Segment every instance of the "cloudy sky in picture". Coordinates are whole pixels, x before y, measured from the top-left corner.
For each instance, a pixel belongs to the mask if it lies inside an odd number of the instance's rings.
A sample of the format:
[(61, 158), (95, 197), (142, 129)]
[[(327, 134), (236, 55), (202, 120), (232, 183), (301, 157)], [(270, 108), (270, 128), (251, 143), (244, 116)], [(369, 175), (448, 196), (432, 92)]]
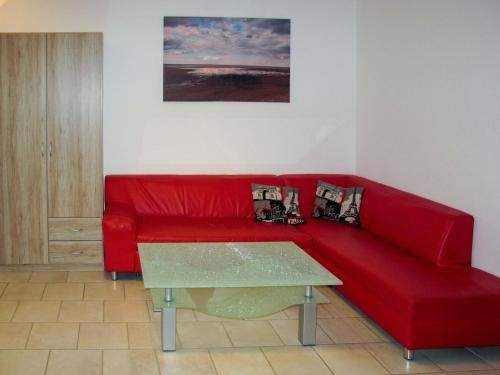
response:
[(290, 67), (290, 19), (238, 18), (179, 17), (178, 17), (164, 17), (164, 64), (173, 64), (234, 65)]

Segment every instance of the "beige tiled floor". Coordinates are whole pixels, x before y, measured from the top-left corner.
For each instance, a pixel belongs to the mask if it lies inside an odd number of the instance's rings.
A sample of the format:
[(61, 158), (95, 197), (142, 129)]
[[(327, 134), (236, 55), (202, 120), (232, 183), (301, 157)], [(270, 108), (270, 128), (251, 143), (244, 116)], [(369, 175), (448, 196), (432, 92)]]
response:
[(332, 303), (318, 307), (317, 347), (301, 347), (297, 339), (298, 309), (293, 307), (261, 319), (241, 321), (216, 318), (186, 309), (177, 309), (177, 352), (165, 353), (160, 350), (160, 313), (153, 313), (149, 294), (140, 282), (130, 278), (113, 282), (105, 272), (0, 272), (0, 374), (46, 375), (69, 374), (76, 375), (139, 374), (150, 375), (247, 375), (288, 375), (401, 374), (500, 375), (500, 347), (418, 351), (414, 361), (408, 362), (402, 358), (402, 349), (390, 336), (334, 290), (327, 288), (320, 288)]
[(61, 303), (60, 301), (20, 301), (18, 305), (13, 318), (12, 319), (13, 322), (56, 322), (57, 320)]
[(83, 293), (84, 289), (84, 283), (48, 283), (43, 296), (43, 300), (59, 301), (76, 300), (82, 300)]

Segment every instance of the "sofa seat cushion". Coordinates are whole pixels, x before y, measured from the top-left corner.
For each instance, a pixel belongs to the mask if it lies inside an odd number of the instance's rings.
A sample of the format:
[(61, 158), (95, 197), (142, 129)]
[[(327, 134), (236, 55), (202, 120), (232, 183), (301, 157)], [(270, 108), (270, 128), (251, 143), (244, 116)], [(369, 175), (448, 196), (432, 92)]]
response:
[(500, 284), (495, 276), (474, 268), (457, 266), (438, 266), (423, 260), (362, 229), (319, 220), (313, 220), (300, 229), (313, 236), (315, 249), (324, 257), (357, 280), (379, 298), (386, 302), (391, 308), (405, 314), (408, 320), (477, 319), (500, 318)]
[(309, 251), (312, 246), (312, 240), (309, 235), (300, 231), (297, 227), (284, 224), (266, 223), (256, 222), (251, 219), (225, 218), (176, 218), (154, 217), (140, 217), (139, 221), (138, 242), (241, 242), (280, 241), (293, 241), (304, 250)]

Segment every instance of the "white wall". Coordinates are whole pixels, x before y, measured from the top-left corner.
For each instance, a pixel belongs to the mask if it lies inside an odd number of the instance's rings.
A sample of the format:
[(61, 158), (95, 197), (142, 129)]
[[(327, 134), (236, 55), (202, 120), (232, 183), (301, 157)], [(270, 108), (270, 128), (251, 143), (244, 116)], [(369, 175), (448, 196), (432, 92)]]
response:
[[(191, 0), (187, 1), (171, 0), (9, 0), (0, 10), (0, 32), (85, 31), (104, 31), (104, 173), (248, 173), (325, 172), (353, 172), (355, 159), (355, 6), (351, 0), (317, 0), (307, 3), (301, 0)], [(230, 16), (292, 18), (291, 69), (291, 104), (253, 103), (163, 103), (162, 98), (162, 59), (163, 16)]]
[(500, 0), (359, 0), (357, 8), (358, 93), (357, 106), (357, 173), (464, 210), (474, 215), (476, 221), (473, 264), (500, 276)]
[[(229, 0), (9, 0), (0, 10), (0, 32), (103, 31), (105, 46), (104, 83), (104, 141), (105, 173), (225, 173), (350, 172), (356, 168), (358, 173), (470, 212), (476, 217), (474, 265), (500, 275), (500, 188), (499, 164), (500, 160), (500, 2), (496, 0), (363, 0), (349, 0), (255, 0), (251, 1)], [(291, 104), (251, 103), (162, 103), (162, 18), (167, 15), (285, 17), (292, 18), (292, 61)]]

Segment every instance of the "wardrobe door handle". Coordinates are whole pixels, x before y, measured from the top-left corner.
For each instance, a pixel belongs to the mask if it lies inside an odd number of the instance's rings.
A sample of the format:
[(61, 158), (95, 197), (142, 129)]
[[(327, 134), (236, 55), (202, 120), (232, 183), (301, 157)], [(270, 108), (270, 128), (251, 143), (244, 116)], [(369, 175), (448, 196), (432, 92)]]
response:
[(81, 255), (82, 253), (82, 251), (75, 251), (70, 254), (74, 255)]
[(81, 228), (75, 228), (70, 230), (73, 232), (80, 232), (84, 230)]
[(49, 157), (52, 157), (52, 142), (50, 142), (49, 145)]
[(45, 156), (45, 150), (44, 143), (42, 143), (41, 146), (41, 155), (43, 159)]

